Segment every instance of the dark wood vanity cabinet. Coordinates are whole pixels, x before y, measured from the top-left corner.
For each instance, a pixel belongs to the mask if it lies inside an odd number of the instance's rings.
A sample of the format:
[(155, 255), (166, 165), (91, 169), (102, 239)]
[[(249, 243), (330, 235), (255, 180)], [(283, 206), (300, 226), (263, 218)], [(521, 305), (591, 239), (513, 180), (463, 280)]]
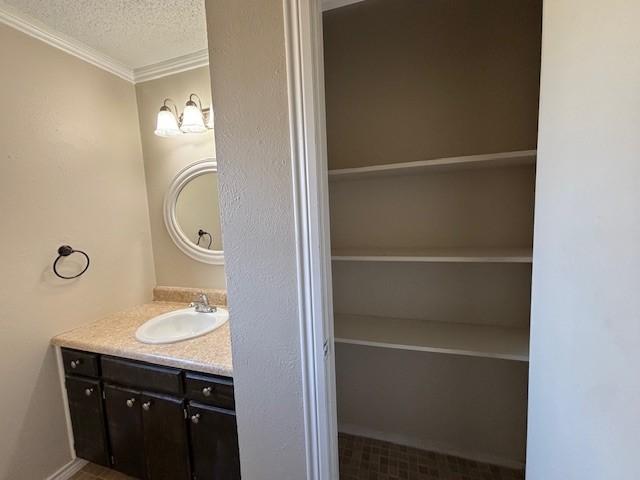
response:
[[(240, 475), (233, 384), (230, 378), (190, 372), (118, 358), (63, 349), (65, 376), (77, 456), (108, 467), (142, 480), (240, 480)], [(78, 374), (78, 366), (90, 364), (95, 359), (93, 367), (82, 370), (83, 375)], [(84, 361), (75, 362), (82, 354)]]
[(159, 395), (145, 394), (142, 399), (144, 436), (144, 447), (146, 459), (148, 477), (152, 480), (187, 480), (191, 479), (190, 468), (190, 457), (184, 400)]
[(107, 440), (101, 383), (96, 379), (83, 378), (66, 376), (66, 387), (77, 456), (101, 465), (109, 466), (108, 442)]
[(201, 404), (190, 402), (188, 412), (191, 423), (190, 430), (190, 436), (194, 463), (193, 467), (195, 476), (199, 480), (216, 480), (221, 479), (240, 480), (240, 467), (238, 453), (235, 412)]
[(104, 385), (104, 399), (112, 459), (115, 464), (117, 458), (117, 469), (121, 472), (133, 477), (141, 479), (146, 479), (146, 467), (144, 451), (144, 434), (142, 420), (142, 397), (140, 392), (133, 390), (112, 385)]

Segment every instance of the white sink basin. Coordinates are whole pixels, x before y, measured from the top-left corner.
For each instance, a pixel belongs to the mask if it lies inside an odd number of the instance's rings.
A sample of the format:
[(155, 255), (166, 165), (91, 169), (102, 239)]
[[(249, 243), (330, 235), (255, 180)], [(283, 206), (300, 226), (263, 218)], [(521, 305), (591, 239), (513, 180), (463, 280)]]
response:
[(142, 343), (155, 344), (173, 343), (197, 337), (213, 331), (226, 323), (229, 317), (228, 311), (219, 307), (216, 312), (208, 313), (197, 313), (193, 307), (174, 311), (152, 318), (139, 327), (135, 334), (136, 339)]

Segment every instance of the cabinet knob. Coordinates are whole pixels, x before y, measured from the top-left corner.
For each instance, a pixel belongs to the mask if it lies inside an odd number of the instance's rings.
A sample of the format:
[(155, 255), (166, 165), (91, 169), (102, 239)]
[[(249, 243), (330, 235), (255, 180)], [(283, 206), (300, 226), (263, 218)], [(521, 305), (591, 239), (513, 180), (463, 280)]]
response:
[(206, 397), (207, 397), (211, 396), (213, 388), (214, 387), (209, 386), (208, 387), (204, 387), (202, 390), (202, 394)]
[(149, 411), (151, 406), (151, 402), (149, 401), (145, 402), (142, 405), (143, 410), (148, 411)]
[(85, 389), (85, 392), (84, 392), (86, 396), (91, 396), (94, 390), (93, 388), (89, 388)]
[(72, 360), (70, 363), (70, 365), (72, 369), (76, 369), (82, 363), (81, 359), (76, 359), (78, 360)]
[(191, 416), (191, 422), (194, 424), (198, 424), (200, 420), (200, 413)]
[(134, 405), (136, 400), (135, 398), (131, 398), (131, 399), (126, 400), (126, 405), (128, 408), (132, 408)]

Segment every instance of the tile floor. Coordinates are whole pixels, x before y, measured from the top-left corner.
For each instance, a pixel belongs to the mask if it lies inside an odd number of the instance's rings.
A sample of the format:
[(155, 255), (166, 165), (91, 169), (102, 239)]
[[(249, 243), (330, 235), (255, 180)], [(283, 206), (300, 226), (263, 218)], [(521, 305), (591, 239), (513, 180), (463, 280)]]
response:
[(70, 480), (135, 480), (133, 478), (112, 470), (108, 469), (104, 467), (89, 463), (83, 469), (72, 476)]
[(340, 433), (339, 438), (339, 448), (340, 480), (398, 480), (402, 479), (411, 480), (524, 480), (523, 472), (444, 455), (367, 438), (353, 436)]
[[(525, 480), (523, 472), (440, 454), (371, 439), (339, 433), (339, 442), (340, 480)], [(130, 477), (97, 465), (88, 464), (70, 480), (136, 480)]]

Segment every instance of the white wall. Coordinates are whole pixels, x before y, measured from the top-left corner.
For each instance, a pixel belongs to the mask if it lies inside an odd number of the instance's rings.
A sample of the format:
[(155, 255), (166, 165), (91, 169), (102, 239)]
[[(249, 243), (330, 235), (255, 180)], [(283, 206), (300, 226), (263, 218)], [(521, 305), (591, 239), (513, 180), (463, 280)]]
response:
[(306, 478), (300, 343), (298, 317), (292, 171), (289, 130), (283, 6), (282, 0), (208, 0), (206, 4), (213, 97), (216, 111), (216, 142), (219, 162), (220, 200), (224, 238), (229, 303), (233, 320), (231, 327), (240, 454), (243, 480), (300, 480)]
[(640, 434), (640, 203), (640, 2), (634, 0), (550, 0), (544, 3), (542, 78), (535, 233), (527, 480), (630, 480), (639, 478), (638, 441)]
[[(151, 300), (154, 274), (144, 175), (134, 88), (130, 83), (4, 25), (0, 25), (0, 101), (3, 111), (0, 133), (0, 316), (0, 412), (0, 478), (4, 480), (43, 480), (71, 459), (60, 384), (55, 357), (49, 343), (52, 336), (115, 311)], [(88, 252), (92, 261), (90, 269), (78, 280), (59, 280), (50, 270), (57, 248), (66, 243)]]

